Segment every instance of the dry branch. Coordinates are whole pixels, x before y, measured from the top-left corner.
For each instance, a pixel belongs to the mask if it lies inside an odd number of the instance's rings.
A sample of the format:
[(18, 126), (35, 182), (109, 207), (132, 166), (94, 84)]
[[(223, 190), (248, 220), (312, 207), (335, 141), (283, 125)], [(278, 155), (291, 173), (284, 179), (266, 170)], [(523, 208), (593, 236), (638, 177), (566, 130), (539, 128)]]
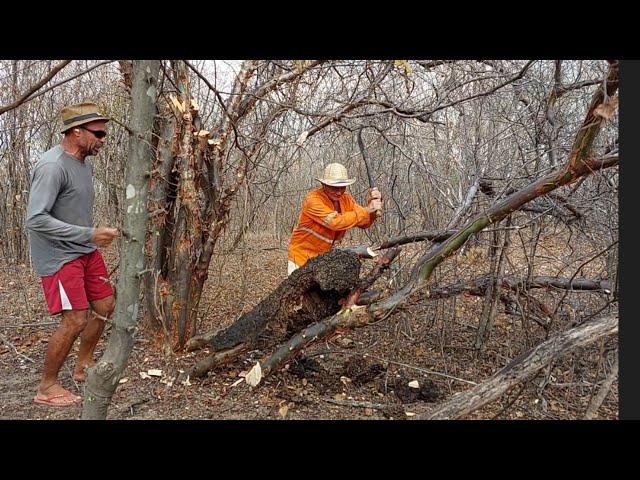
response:
[(383, 241), (377, 249), (385, 249), (405, 244), (427, 240), (437, 243), (442, 242), (456, 233), (456, 230), (443, 230), (439, 231), (425, 231), (410, 235), (405, 235), (393, 237)]
[(0, 115), (8, 111), (16, 108), (26, 101), (26, 100), (44, 85), (48, 82), (61, 70), (72, 61), (70, 60), (65, 60), (60, 62), (44, 77), (38, 82), (31, 87), (22, 95), (18, 99), (12, 103), (8, 105), (4, 106), (0, 106)]
[(378, 255), (369, 247), (365, 245), (359, 245), (361, 246), (347, 247), (342, 247), (338, 248), (338, 249), (350, 252), (357, 254), (359, 258), (370, 259), (374, 258)]
[[(504, 276), (500, 279), (502, 288), (508, 289), (514, 291), (524, 291), (536, 288), (554, 288), (566, 290), (583, 291), (601, 291), (605, 293), (610, 293), (612, 288), (610, 282), (606, 280), (592, 280), (581, 278), (577, 278), (571, 279), (558, 277), (540, 276), (536, 276), (530, 279), (523, 279), (513, 276)], [(430, 298), (443, 298), (456, 295), (467, 292), (471, 294), (483, 295), (491, 279), (491, 275), (484, 275), (468, 281), (460, 281), (450, 285), (432, 287), (429, 291)]]
[(196, 378), (204, 376), (209, 371), (234, 359), (243, 352), (247, 350), (246, 344), (242, 343), (232, 348), (217, 352), (212, 355), (206, 357), (185, 373), (186, 378)]
[(388, 409), (392, 407), (397, 407), (397, 404), (385, 404), (375, 403), (363, 401), (341, 400), (329, 399), (328, 398), (323, 401), (337, 405), (358, 408), (366, 408), (380, 410), (384, 410)]
[(531, 60), (520, 71), (519, 73), (487, 91), (475, 94), (443, 104), (427, 110), (416, 111), (398, 108), (390, 102), (377, 100), (368, 103), (378, 105), (385, 107), (394, 113), (406, 118), (415, 118), (422, 122), (429, 122), (431, 117), (435, 112), (449, 108), (469, 101), (477, 98), (489, 96), (506, 86), (512, 84), (518, 80), (520, 80), (535, 61)]
[(29, 357), (19, 352), (14, 344), (9, 341), (4, 335), (0, 334), (0, 341), (13, 349), (16, 354), (17, 355), (23, 358), (32, 363), (35, 363), (35, 361)]
[[(107, 61), (100, 62), (82, 71), (56, 83), (34, 94), (28, 98), (25, 102), (29, 102), (54, 89), (73, 80), (82, 76), (95, 69), (99, 67), (113, 62), (113, 60), (105, 60)], [(115, 119), (112, 116), (111, 120), (117, 123), (127, 129), (129, 128)]]
[(453, 216), (445, 228), (448, 229), (454, 227), (462, 217), (467, 209), (469, 208), (473, 201), (477, 193), (480, 186), (480, 176), (478, 176), (475, 181), (469, 189), (466, 196), (462, 203), (455, 212)]

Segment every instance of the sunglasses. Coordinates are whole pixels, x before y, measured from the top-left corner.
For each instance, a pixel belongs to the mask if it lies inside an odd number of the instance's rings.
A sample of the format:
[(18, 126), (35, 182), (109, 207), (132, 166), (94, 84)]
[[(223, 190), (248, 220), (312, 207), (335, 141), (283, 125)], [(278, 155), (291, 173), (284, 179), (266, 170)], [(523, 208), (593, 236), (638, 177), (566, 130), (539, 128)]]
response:
[(107, 132), (103, 130), (92, 130), (88, 128), (81, 126), (78, 127), (82, 129), (91, 132), (96, 138), (101, 139), (107, 136)]

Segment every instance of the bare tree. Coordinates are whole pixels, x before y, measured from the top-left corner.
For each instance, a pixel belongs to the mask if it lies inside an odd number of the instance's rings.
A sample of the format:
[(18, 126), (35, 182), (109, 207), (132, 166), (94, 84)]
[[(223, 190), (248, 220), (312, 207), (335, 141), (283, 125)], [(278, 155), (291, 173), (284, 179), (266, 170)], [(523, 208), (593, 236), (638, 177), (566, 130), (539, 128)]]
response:
[(134, 61), (133, 68), (132, 107), (130, 128), (131, 132), (126, 178), (126, 198), (125, 205), (127, 209), (123, 232), (125, 243), (122, 254), (122, 265), (118, 285), (118, 293), (114, 318), (114, 323), (105, 352), (96, 365), (88, 370), (87, 391), (82, 415), (83, 419), (105, 419), (108, 407), (126, 365), (133, 346), (140, 304), (139, 298), (141, 277), (143, 273), (144, 256), (143, 252), (148, 213), (146, 209), (148, 185), (147, 177), (152, 158), (150, 145), (156, 101), (156, 84), (160, 65), (160, 61)]

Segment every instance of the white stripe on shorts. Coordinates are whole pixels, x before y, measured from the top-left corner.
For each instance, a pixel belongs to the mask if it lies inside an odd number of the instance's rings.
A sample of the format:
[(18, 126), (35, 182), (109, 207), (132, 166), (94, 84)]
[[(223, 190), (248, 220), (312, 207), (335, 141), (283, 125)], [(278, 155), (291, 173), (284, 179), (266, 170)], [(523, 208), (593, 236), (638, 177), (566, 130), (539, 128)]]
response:
[(59, 291), (61, 299), (62, 306), (62, 310), (71, 310), (73, 309), (65, 290), (60, 280), (58, 281), (59, 285)]

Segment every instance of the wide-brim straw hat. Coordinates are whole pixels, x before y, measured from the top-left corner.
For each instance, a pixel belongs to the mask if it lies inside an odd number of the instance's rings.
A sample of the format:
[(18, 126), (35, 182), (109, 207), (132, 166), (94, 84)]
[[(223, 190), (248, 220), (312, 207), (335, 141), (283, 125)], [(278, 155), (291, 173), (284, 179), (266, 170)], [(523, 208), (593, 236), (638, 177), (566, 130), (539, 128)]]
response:
[(74, 127), (87, 123), (99, 120), (109, 121), (110, 119), (99, 112), (98, 106), (94, 103), (90, 102), (87, 102), (64, 107), (60, 113), (60, 118), (62, 125), (61, 134)]
[(348, 178), (347, 170), (342, 164), (338, 163), (331, 163), (326, 166), (324, 170), (323, 178), (315, 178), (319, 181), (324, 184), (331, 186), (347, 186), (352, 184), (357, 180), (354, 178)]

